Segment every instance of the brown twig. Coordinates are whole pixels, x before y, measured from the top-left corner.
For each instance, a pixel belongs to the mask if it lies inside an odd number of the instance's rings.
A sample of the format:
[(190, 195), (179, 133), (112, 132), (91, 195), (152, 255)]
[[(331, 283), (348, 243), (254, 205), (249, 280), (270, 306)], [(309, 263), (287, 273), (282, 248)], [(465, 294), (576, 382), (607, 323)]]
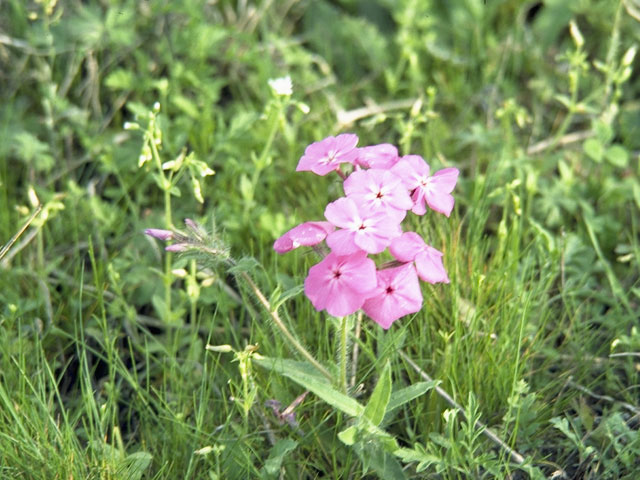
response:
[(527, 148), (527, 155), (534, 155), (542, 152), (550, 148), (558, 146), (563, 146), (581, 141), (594, 136), (594, 132), (590, 129), (585, 131), (573, 132), (562, 136), (558, 139), (554, 138), (549, 138), (532, 145)]

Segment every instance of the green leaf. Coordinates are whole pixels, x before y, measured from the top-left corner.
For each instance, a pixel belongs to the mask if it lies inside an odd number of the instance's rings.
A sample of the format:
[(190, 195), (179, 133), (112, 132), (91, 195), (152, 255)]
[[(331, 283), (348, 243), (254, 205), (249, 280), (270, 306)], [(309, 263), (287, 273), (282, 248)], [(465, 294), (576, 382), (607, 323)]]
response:
[(351, 446), (355, 443), (358, 431), (357, 427), (351, 426), (346, 429), (338, 433), (338, 437), (345, 445)]
[(254, 357), (253, 362), (259, 365), (289, 378), (313, 393), (332, 406), (346, 414), (353, 417), (358, 417), (364, 413), (364, 407), (354, 399), (338, 391), (308, 363), (282, 359), (277, 359), (264, 357), (259, 359)]
[(154, 295), (151, 300), (151, 302), (159, 318), (163, 319), (164, 321), (168, 320), (169, 313), (167, 309), (166, 303), (161, 295)]
[(400, 464), (394, 456), (383, 449), (381, 444), (377, 442), (364, 442), (353, 445), (355, 450), (362, 462), (364, 473), (369, 468), (373, 469), (381, 479), (402, 480), (407, 478)]
[(240, 192), (244, 200), (248, 202), (252, 202), (254, 194), (253, 187), (252, 183), (246, 175), (242, 174), (240, 178), (240, 184), (239, 186)]
[(399, 449), (395, 452), (395, 455), (407, 463), (418, 462), (416, 469), (417, 472), (421, 472), (431, 465), (439, 462), (439, 458), (434, 455), (428, 453), (422, 445), (416, 444), (414, 449), (403, 448)]
[(387, 361), (374, 390), (365, 408), (364, 416), (370, 420), (373, 424), (377, 426), (382, 422), (390, 399), (392, 387), (391, 372), (390, 362)]
[(297, 447), (298, 443), (290, 438), (278, 440), (271, 450), (269, 456), (264, 465), (264, 470), (268, 476), (268, 478), (276, 476), (279, 472), (283, 461), (286, 455)]
[(283, 303), (292, 298), (297, 296), (303, 292), (304, 292), (304, 285), (301, 284), (289, 289), (284, 292), (280, 293), (279, 290), (276, 296), (275, 291), (270, 302), (274, 310), (278, 310)]
[(234, 266), (228, 269), (228, 273), (233, 273), (235, 274), (245, 272), (249, 272), (260, 266), (260, 264), (255, 258), (251, 257), (244, 257), (238, 260)]
[(48, 144), (39, 140), (36, 136), (26, 131), (23, 131), (13, 136), (13, 149), (17, 156), (27, 165), (33, 167), (36, 171), (43, 172), (47, 172), (51, 170), (56, 163), (52, 155)]
[(130, 480), (139, 480), (145, 472), (148, 469), (152, 459), (152, 455), (147, 452), (141, 451), (129, 455), (125, 458), (125, 462), (128, 464), (126, 468), (126, 473), (125, 477)]
[(131, 71), (123, 69), (117, 69), (108, 75), (105, 80), (105, 85), (110, 88), (114, 90), (132, 90), (136, 85), (136, 80), (135, 76)]
[(197, 105), (188, 98), (182, 95), (178, 94), (171, 95), (171, 103), (188, 116), (194, 119), (199, 119), (201, 112)]
[(637, 207), (640, 209), (640, 184), (636, 180), (632, 185), (632, 187), (633, 197)]
[(617, 167), (624, 168), (628, 165), (629, 157), (629, 152), (622, 146), (618, 144), (615, 144), (606, 150), (605, 155), (606, 159), (613, 165)]
[(416, 383), (392, 393), (387, 408), (387, 413), (422, 395), (428, 391), (436, 387), (440, 382), (436, 380), (432, 380), (428, 382), (420, 382)]
[(583, 147), (584, 152), (593, 160), (598, 163), (602, 161), (604, 154), (604, 149), (603, 145), (599, 140), (594, 138), (590, 138), (584, 142)]

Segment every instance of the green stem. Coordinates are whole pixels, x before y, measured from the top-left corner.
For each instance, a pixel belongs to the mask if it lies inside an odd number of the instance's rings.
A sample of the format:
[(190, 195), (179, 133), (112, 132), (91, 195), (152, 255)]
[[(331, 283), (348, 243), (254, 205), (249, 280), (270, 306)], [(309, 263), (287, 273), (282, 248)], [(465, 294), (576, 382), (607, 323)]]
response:
[[(165, 290), (166, 321), (170, 321), (171, 317), (171, 295), (172, 273), (172, 256), (171, 252), (166, 252), (165, 259), (164, 284)], [(167, 188), (164, 192), (165, 208), (165, 224), (167, 229), (172, 229), (171, 208), (171, 196), (170, 192)]]
[(348, 324), (349, 318), (345, 316), (341, 318), (340, 331), (340, 356), (339, 360), (340, 368), (340, 385), (344, 393), (348, 392), (347, 391), (347, 361), (348, 339)]
[(611, 39), (606, 59), (606, 64), (608, 68), (605, 83), (605, 92), (603, 98), (603, 105), (608, 105), (609, 103), (614, 81), (614, 67), (615, 59), (620, 43), (620, 28), (623, 6), (623, 2), (620, 0), (617, 8), (613, 24)]
[(270, 129), (269, 135), (266, 142), (261, 154), (259, 158), (258, 165), (263, 165), (264, 161), (270, 150), (276, 134), (278, 129), (278, 125), (282, 110), (282, 105), (280, 104), (276, 113)]
[[(190, 313), (191, 321), (192, 325), (196, 325), (197, 317), (197, 302), (199, 295), (197, 296), (190, 296)], [(190, 271), (191, 281), (196, 286), (197, 279), (196, 274), (197, 276), (197, 267), (196, 260), (192, 259), (190, 262)], [(199, 292), (198, 288), (195, 290)]]
[[(153, 132), (155, 129), (155, 117), (148, 129), (152, 132), (148, 141), (151, 148), (152, 154), (162, 181), (162, 185), (164, 196), (164, 205), (165, 229), (173, 229), (171, 209), (171, 178), (167, 179), (162, 168), (162, 163)], [(164, 280), (165, 298), (165, 321), (169, 322), (172, 317), (171, 287), (172, 281), (172, 255), (168, 251), (165, 256)]]

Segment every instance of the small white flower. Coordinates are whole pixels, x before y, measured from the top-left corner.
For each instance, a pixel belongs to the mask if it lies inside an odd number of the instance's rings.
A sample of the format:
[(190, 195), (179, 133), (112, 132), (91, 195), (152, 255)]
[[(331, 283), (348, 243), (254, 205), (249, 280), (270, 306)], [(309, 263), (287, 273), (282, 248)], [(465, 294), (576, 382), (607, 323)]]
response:
[(275, 94), (279, 96), (288, 96), (292, 94), (292, 82), (290, 76), (280, 77), (282, 78), (270, 79), (268, 81), (269, 85)]

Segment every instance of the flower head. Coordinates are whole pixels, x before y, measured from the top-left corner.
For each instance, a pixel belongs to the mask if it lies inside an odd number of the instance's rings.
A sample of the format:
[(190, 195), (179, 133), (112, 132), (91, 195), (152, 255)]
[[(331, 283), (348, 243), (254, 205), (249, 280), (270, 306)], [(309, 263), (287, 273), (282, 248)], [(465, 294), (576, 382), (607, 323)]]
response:
[(354, 163), (359, 155), (356, 146), (359, 138), (354, 134), (342, 134), (335, 137), (331, 136), (321, 141), (313, 143), (307, 147), (297, 166), (296, 171), (311, 171), (319, 175), (325, 175), (335, 170), (337, 170), (341, 163)]
[(385, 329), (389, 328), (394, 321), (405, 315), (418, 312), (421, 308), (423, 299), (415, 269), (411, 263), (399, 267), (381, 270), (377, 271), (377, 286), (375, 290), (364, 303), (362, 308), (368, 316)]
[(414, 203), (412, 210), (416, 215), (423, 215), (426, 211), (425, 203), (433, 210), (443, 214), (449, 217), (454, 205), (454, 198), (450, 194), (456, 184), (459, 173), (457, 168), (448, 168), (441, 170), (430, 176), (430, 166), (418, 155), (407, 155), (392, 167), (392, 171), (402, 178), (407, 188), (412, 191), (412, 199)]
[(402, 231), (399, 224), (401, 219), (387, 215), (384, 211), (377, 211), (361, 208), (351, 198), (343, 197), (327, 205), (325, 212), (326, 219), (340, 229), (327, 235), (327, 244), (337, 255), (347, 255), (362, 249), (369, 253), (380, 253), (389, 245), (392, 239), (400, 235)]
[(311, 301), (314, 307), (318, 310), (326, 309), (328, 313), (334, 316), (343, 316), (351, 314), (361, 308), (368, 294), (376, 288), (375, 264), (362, 250), (350, 255), (341, 257), (332, 252), (319, 263), (310, 268), (309, 273), (304, 283), (305, 294)]
[(344, 190), (347, 197), (353, 199), (359, 206), (372, 211), (381, 211), (390, 216), (397, 217), (399, 223), (403, 220), (407, 211), (413, 207), (413, 203), (400, 177), (387, 170), (375, 169), (353, 171), (344, 182)]

